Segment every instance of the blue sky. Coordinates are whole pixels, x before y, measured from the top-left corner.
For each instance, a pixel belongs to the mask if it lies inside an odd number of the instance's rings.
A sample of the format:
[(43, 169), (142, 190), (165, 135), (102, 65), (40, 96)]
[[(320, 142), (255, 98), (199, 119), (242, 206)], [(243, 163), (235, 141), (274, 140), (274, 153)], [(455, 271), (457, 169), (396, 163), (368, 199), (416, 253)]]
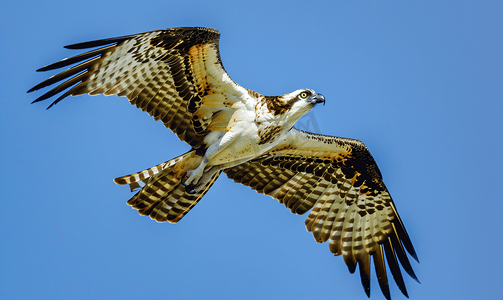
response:
[[(125, 202), (132, 196), (127, 187), (115, 185), (111, 179), (158, 164), (189, 149), (158, 122), (128, 104), (126, 98), (81, 96), (67, 99), (46, 112), (49, 103), (29, 104), (41, 93), (25, 94), (31, 87), (53, 74), (35, 73), (38, 68), (81, 52), (61, 48), (68, 44), (177, 26), (202, 26), (220, 29), (222, 62), (233, 79), (241, 85), (267, 95), (279, 95), (301, 88), (312, 88), (328, 99), (300, 121), (299, 128), (364, 141), (378, 164), (422, 263), (412, 263), (421, 284), (405, 277), (410, 299), (497, 299), (502, 281), (502, 205), (503, 135), (503, 3), (498, 1), (249, 1), (1, 1), (0, 12), (2, 110), (0, 114), (0, 178), (2, 193), (0, 260), (0, 299), (144, 299), (148, 296), (157, 299), (366, 299), (358, 274), (350, 275), (341, 257), (333, 257), (326, 244), (317, 244), (304, 227), (305, 216), (293, 215), (273, 198), (261, 195), (222, 176), (205, 197), (179, 224), (157, 223), (131, 209)], [(384, 299), (372, 274), (372, 299)], [(392, 299), (405, 299), (392, 281)]]

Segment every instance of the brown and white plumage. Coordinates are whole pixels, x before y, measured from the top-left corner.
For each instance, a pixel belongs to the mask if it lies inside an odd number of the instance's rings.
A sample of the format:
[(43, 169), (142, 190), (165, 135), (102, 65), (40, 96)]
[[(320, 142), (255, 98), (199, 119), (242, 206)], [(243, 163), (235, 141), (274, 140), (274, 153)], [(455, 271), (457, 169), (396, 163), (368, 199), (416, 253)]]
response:
[(328, 241), (330, 251), (342, 256), (352, 274), (358, 265), (366, 294), (370, 296), (370, 269), (372, 257), (381, 289), (386, 298), (390, 298), (384, 256), (400, 291), (408, 296), (399, 265), (413, 278), (417, 279), (408, 260), (406, 251), (417, 260), (417, 256), (375, 162), (365, 145), (359, 141), (304, 132), (293, 127), (296, 121), (317, 104), (325, 101), (323, 96), (308, 89), (301, 89), (281, 96), (267, 97), (238, 85), (227, 74), (221, 62), (218, 48), (219, 32), (213, 29), (201, 28), (174, 28), (66, 46), (70, 49), (99, 48), (61, 61), (38, 70), (45, 71), (78, 64), (32, 88), (30, 92), (66, 80), (34, 101), (42, 101), (63, 92), (49, 107), (70, 95), (97, 94), (125, 96), (129, 101), (162, 123), (193, 148), (187, 153), (143, 171), (114, 179), (117, 184), (129, 184), (132, 190), (141, 188), (128, 202), (133, 208), (159, 222), (179, 222), (204, 195), (222, 172), (235, 181), (276, 199), (296, 214), (303, 214), (311, 210), (306, 220), (306, 227), (319, 243)]
[[(96, 95), (100, 94), (126, 96), (130, 102), (149, 114), (156, 120), (160, 120), (182, 140), (193, 146), (198, 146), (209, 131), (208, 125), (218, 126), (218, 120), (224, 116), (228, 119), (230, 108), (222, 109), (225, 98), (219, 91), (231, 92), (235, 88), (241, 88), (229, 78), (226, 82), (214, 83), (211, 78), (227, 75), (221, 64), (214, 64), (220, 60), (218, 50), (219, 32), (212, 29), (199, 28), (195, 30), (188, 28), (179, 28), (148, 32), (140, 34), (65, 46), (69, 49), (81, 49), (104, 46), (95, 50), (63, 60), (40, 69), (37, 71), (47, 71), (77, 63), (81, 63), (33, 87), (30, 91), (34, 91), (70, 77), (70, 79), (38, 98), (34, 102), (42, 101), (53, 96), (67, 88), (74, 86), (54, 101), (49, 108), (69, 95), (75, 96), (83, 94)], [(211, 94), (203, 104), (200, 99)], [(200, 119), (195, 121), (193, 117), (195, 112)], [(204, 70), (204, 74), (200, 74)]]
[(410, 276), (417, 280), (403, 247), (417, 260), (417, 256), (391, 198), (383, 182), (379, 169), (365, 145), (359, 141), (355, 140), (310, 133), (293, 128), (282, 143), (267, 153), (248, 162), (224, 171), (228, 177), (257, 191), (277, 199), (294, 213), (301, 215), (311, 210), (305, 222), (307, 230), (313, 233), (315, 240), (320, 243), (328, 241), (330, 250), (336, 255), (342, 255), (351, 273), (359, 266), (362, 283), (368, 295), (370, 292), (370, 255), (373, 259), (380, 286), (385, 296), (390, 298), (384, 262), (383, 249), (394, 278), (403, 293), (407, 293), (396, 257)]

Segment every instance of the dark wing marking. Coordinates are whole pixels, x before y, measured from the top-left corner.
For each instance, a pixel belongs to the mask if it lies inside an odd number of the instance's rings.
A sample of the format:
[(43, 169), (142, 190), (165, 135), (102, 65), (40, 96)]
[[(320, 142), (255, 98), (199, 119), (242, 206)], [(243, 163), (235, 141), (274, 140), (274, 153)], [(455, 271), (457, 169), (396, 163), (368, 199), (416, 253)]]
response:
[(306, 220), (306, 229), (313, 233), (315, 240), (320, 243), (329, 241), (329, 249), (336, 255), (341, 255), (352, 274), (359, 265), (361, 280), (366, 293), (370, 296), (370, 265), (372, 256), (381, 289), (386, 298), (390, 300), (390, 296), (384, 259), (384, 253), (394, 279), (403, 294), (408, 296), (400, 269), (399, 263), (412, 278), (417, 279), (405, 252), (405, 248), (414, 259), (418, 259), (409, 237), (395, 207), (391, 197), (382, 180), (381, 174), (374, 160), (365, 145), (359, 141), (309, 133), (292, 128), (284, 142), (268, 153), (253, 160), (224, 171), (228, 177), (259, 192), (277, 199), (295, 214), (303, 214), (312, 209)]
[(226, 123), (234, 111), (231, 107), (234, 102), (239, 101), (242, 94), (248, 92), (233, 81), (226, 72), (221, 63), (218, 46), (220, 33), (216, 30), (204, 28), (174, 28), (82, 43), (66, 46), (70, 49), (83, 49), (95, 47), (101, 47), (47, 66), (37, 71), (47, 71), (80, 63), (46, 80), (29, 90), (31, 92), (64, 81), (38, 98), (34, 102), (45, 100), (69, 89), (56, 99), (48, 108), (70, 95), (74, 96), (84, 94), (96, 95), (100, 94), (126, 96), (130, 102), (149, 114), (156, 120), (160, 120), (182, 140), (196, 148), (200, 146), (205, 135), (211, 130), (226, 130)]

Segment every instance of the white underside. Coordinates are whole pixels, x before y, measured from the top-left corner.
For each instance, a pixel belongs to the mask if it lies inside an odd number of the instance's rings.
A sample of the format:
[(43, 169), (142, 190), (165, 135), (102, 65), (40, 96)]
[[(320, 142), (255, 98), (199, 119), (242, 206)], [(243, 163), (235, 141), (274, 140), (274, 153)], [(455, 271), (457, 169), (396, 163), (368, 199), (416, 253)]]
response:
[(235, 123), (229, 131), (221, 132), (214, 131), (209, 133), (205, 138), (205, 144), (210, 145), (207, 149), (202, 162), (196, 169), (187, 172), (186, 184), (192, 184), (196, 186), (195, 190), (199, 187), (204, 186), (216, 172), (228, 168), (244, 163), (267, 152), (281, 142), (286, 135), (289, 127), (287, 125), (275, 140), (269, 143), (259, 144), (261, 139), (259, 135), (259, 124), (255, 121), (256, 117), (255, 112), (243, 107), (240, 112), (241, 118), (239, 122)]

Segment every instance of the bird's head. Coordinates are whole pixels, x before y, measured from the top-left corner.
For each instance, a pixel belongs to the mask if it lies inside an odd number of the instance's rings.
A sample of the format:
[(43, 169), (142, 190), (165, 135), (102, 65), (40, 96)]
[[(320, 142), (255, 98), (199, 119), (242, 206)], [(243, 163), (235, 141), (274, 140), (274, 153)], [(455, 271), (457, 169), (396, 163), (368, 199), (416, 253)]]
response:
[(305, 114), (309, 112), (317, 103), (325, 103), (325, 97), (322, 95), (317, 93), (313, 90), (309, 89), (300, 89), (290, 93), (275, 97), (266, 97), (267, 108), (274, 117), (284, 119), (290, 121), (287, 123), (292, 123), (291, 126)]
[(309, 89), (300, 89), (292, 93), (292, 94), (296, 95), (294, 105), (291, 107), (295, 110), (307, 110), (306, 112), (313, 108), (316, 104), (321, 103), (325, 104), (325, 97), (321, 94), (317, 93), (313, 90)]

